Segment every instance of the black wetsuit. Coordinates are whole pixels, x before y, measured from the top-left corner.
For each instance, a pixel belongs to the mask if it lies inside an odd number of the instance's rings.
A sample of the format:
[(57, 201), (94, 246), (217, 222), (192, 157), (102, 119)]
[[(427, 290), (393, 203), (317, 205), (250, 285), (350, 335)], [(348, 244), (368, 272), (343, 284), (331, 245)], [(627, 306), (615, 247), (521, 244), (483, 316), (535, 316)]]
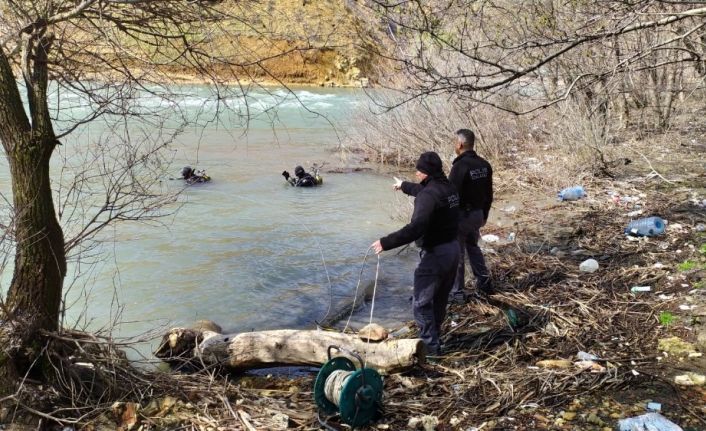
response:
[(305, 172), (299, 176), (293, 177), (289, 176), (285, 179), (293, 186), (298, 187), (313, 187), (318, 185), (317, 181), (316, 181), (315, 177), (310, 174)]

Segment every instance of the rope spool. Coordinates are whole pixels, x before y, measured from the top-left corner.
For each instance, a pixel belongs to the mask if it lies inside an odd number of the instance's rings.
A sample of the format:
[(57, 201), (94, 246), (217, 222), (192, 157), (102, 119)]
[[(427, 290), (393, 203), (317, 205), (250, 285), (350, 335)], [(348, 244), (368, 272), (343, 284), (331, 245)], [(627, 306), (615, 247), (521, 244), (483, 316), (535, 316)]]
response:
[(325, 382), (324, 391), (327, 399), (339, 408), (340, 406), (340, 399), (346, 380), (353, 375), (353, 372), (342, 370), (334, 370), (327, 378)]
[[(382, 404), (382, 378), (374, 369), (364, 368), (362, 359), (356, 354), (334, 346), (330, 346), (328, 351), (329, 355), (329, 361), (323, 365), (317, 376), (314, 388), (314, 397), (318, 407), (325, 413), (329, 415), (339, 413), (341, 421), (355, 428), (366, 425), (379, 416)], [(331, 348), (343, 351), (359, 360), (362, 367), (358, 370), (350, 359), (342, 356), (331, 358)]]

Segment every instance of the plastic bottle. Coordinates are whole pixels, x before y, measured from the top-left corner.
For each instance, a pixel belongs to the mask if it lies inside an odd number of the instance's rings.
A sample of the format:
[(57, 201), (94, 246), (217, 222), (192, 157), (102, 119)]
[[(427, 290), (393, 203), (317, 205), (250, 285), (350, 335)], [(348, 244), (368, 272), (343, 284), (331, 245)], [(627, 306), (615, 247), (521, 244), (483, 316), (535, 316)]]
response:
[(632, 221), (628, 225), (624, 230), (625, 234), (636, 236), (653, 236), (663, 234), (665, 230), (666, 224), (664, 220), (658, 217), (654, 216), (652, 217), (644, 218)]
[(599, 359), (599, 357), (593, 354), (588, 353), (583, 351), (579, 351), (577, 354), (577, 358), (582, 361), (594, 361)]
[(558, 199), (561, 201), (570, 201), (577, 200), (586, 196), (587, 195), (582, 186), (572, 186), (574, 187), (569, 187), (562, 190), (558, 193)]
[(647, 405), (647, 409), (648, 411), (659, 412), (661, 411), (661, 403), (653, 402), (648, 402)]
[(632, 286), (630, 290), (632, 293), (649, 292), (651, 291), (651, 287), (649, 286)]

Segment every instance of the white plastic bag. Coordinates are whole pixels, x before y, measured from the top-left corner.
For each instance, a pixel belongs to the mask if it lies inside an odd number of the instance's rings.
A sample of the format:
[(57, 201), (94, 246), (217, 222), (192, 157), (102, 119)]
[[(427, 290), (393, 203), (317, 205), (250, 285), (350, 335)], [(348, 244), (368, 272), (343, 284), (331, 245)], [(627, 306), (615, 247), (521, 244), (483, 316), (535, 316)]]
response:
[(683, 429), (658, 413), (648, 413), (640, 416), (619, 420), (619, 431), (683, 431)]

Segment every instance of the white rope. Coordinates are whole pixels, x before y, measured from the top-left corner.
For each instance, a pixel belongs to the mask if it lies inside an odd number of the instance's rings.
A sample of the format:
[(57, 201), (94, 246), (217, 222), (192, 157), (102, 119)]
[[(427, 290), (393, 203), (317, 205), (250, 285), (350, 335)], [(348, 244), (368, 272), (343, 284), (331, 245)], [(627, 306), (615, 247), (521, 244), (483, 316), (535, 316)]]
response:
[(324, 387), (324, 393), (327, 399), (338, 407), (339, 407), (340, 396), (343, 388), (347, 380), (353, 373), (352, 371), (340, 370), (340, 369), (332, 372), (326, 379)]
[(329, 303), (327, 311), (323, 318), (320, 320), (323, 322), (329, 314), (332, 307), (333, 297), (333, 290), (331, 281), (329, 273), (327, 267), (324, 255), (323, 250), (319, 242), (317, 237), (305, 223), (302, 223), (306, 230), (312, 235), (320, 253), (321, 258), (327, 279), (328, 283), (329, 291)]
[(365, 267), (365, 263), (369, 254), (369, 253), (372, 248), (372, 244), (366, 251), (361, 267), (359, 274), (359, 280), (358, 280), (354, 294), (354, 298), (350, 313), (348, 318), (346, 324), (341, 332), (344, 333), (349, 326), (353, 313), (355, 309), (358, 293), (362, 278), (362, 274)]
[[(325, 315), (321, 320), (323, 321), (329, 314), (332, 307), (333, 297), (333, 289), (332, 284), (322, 248), (319, 242), (316, 234), (310, 228), (306, 222), (300, 221), (300, 224), (306, 229), (309, 234), (311, 234), (318, 249), (320, 253), (321, 258), (327, 279), (329, 287), (329, 305), (327, 311)], [(269, 207), (275, 208), (275, 205), (265, 201), (259, 201), (254, 199), (241, 196), (235, 196), (236, 198), (258, 205), (271, 206)]]
[[(380, 256), (381, 255), (377, 254), (377, 262), (376, 269), (375, 278), (371, 303), (370, 317), (369, 321), (369, 325), (371, 325), (373, 320), (374, 306), (375, 306), (376, 288), (378, 283), (378, 279), (380, 264)], [(363, 368), (367, 367), (367, 355), (369, 350), (370, 340), (370, 328), (369, 330), (364, 358)]]

